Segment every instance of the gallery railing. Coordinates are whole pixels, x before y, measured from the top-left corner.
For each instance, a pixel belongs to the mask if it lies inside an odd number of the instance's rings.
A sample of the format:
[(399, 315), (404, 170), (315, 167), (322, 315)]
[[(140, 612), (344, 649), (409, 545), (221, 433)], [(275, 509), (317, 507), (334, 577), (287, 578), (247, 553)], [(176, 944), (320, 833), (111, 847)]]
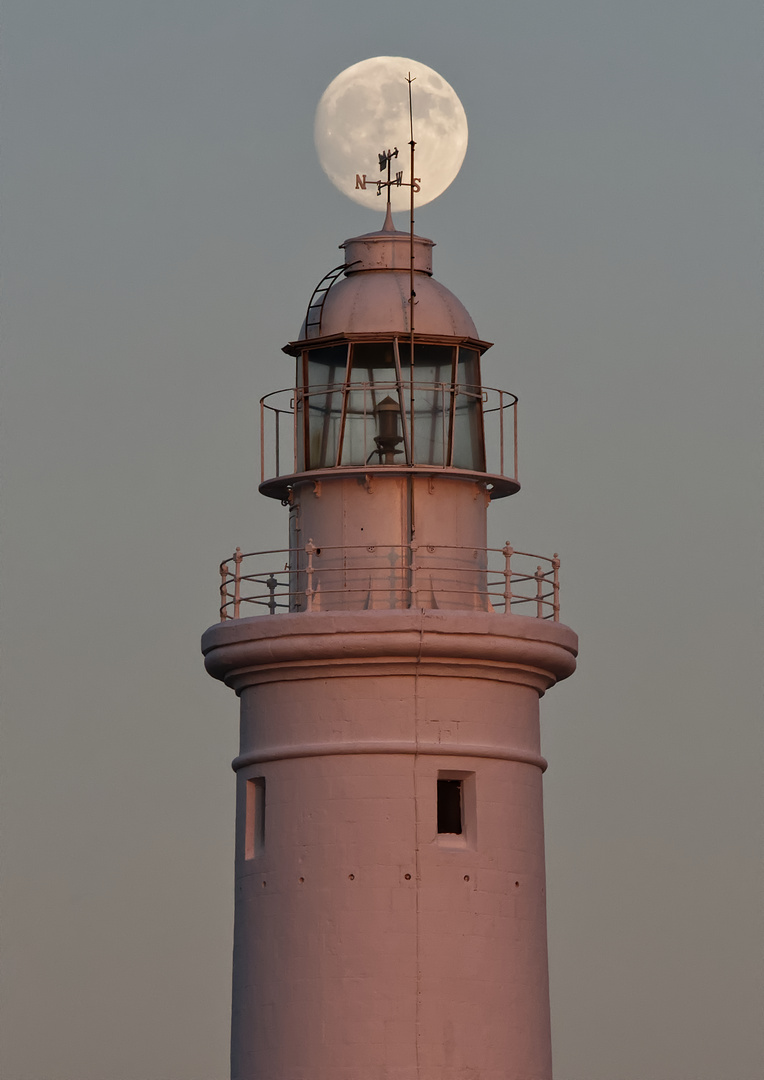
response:
[(220, 564), (220, 617), (222, 621), (255, 614), (333, 610), (436, 608), (523, 614), (538, 618), (559, 621), (559, 557), (548, 558), (514, 550), (508, 542), (503, 548), (462, 548), (411, 543), (407, 545), (320, 547), (309, 540), (305, 547), (246, 553), (237, 548), (232, 556)]
[(414, 383), (414, 429), (412, 434), (410, 412), (411, 383), (404, 382), (402, 403), (398, 383), (348, 383), (275, 391), (260, 399), (261, 482), (303, 471), (303, 464), (308, 459), (307, 469), (378, 464), (383, 460), (379, 445), (379, 406), (385, 399), (394, 401), (401, 429), (394, 464), (440, 469), (461, 468), (517, 480), (517, 397), (507, 391), (448, 383)]

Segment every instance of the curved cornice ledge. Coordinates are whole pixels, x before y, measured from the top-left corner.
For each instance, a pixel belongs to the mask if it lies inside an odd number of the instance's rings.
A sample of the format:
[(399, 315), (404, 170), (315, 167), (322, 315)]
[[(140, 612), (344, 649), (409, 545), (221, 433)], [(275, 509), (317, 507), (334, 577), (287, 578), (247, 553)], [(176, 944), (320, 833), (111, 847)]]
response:
[(442, 671), (445, 665), (458, 666), (460, 676), (501, 679), (532, 685), (540, 692), (574, 673), (578, 643), (577, 635), (565, 625), (531, 617), (481, 612), (446, 612), (412, 609), (403, 611), (318, 612), (260, 616), (222, 622), (209, 628), (202, 637), (202, 649), (209, 674), (239, 691), (245, 686), (263, 682), (322, 677), (380, 674), (380, 668), (396, 673)]

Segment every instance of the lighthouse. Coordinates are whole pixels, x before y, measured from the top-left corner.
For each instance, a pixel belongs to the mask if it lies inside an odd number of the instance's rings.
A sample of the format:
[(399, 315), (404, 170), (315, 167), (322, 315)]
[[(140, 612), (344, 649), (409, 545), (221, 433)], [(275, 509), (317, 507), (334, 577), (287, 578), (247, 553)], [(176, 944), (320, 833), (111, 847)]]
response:
[(545, 691), (574, 672), (577, 636), (560, 621), (559, 559), (489, 545), (487, 523), (491, 502), (517, 494), (518, 400), (511, 391), (484, 385), (480, 361), (487, 348), (464, 305), (432, 275), (433, 242), (410, 231), (395, 229), (389, 205), (383, 228), (344, 241), (340, 263), (321, 280), (307, 302), (300, 332), (284, 349), (291, 374), (287, 390), (271, 390), (261, 401), (261, 493), (284, 520), (284, 550), (260, 552), (240, 548), (220, 566), (220, 621), (205, 632), (202, 645), (207, 670), (240, 698), (240, 748), (236, 760), (236, 829), (231, 1080), (551, 1080), (542, 779), (539, 702)]

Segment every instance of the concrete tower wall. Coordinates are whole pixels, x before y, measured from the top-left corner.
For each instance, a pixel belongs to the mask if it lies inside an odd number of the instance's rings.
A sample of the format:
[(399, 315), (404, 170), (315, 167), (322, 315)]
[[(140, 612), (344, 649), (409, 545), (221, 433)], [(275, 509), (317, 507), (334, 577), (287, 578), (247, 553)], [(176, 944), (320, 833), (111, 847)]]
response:
[[(565, 627), (522, 617), (409, 611), (305, 614), (233, 621), (206, 632), (204, 645), (208, 670), (237, 689), (241, 697), (241, 754), (235, 763), (238, 785), (232, 1073), (234, 1080), (497, 1080), (547, 1080), (551, 1075), (545, 917), (543, 826), (538, 710), (539, 694), (573, 669), (576, 637)], [(461, 779), (463, 834), (437, 832), (437, 779)]]
[[(411, 552), (409, 546), (412, 533), (417, 537), (415, 606), (449, 610), (489, 610), (485, 578), (487, 537), (485, 485), (473, 480), (464, 480), (452, 475), (424, 477), (402, 475), (382, 476), (369, 474), (296, 484), (290, 518), (290, 548), (301, 549), (310, 538), (319, 549), (313, 561), (316, 596), (314, 607), (323, 610), (357, 610), (367, 608), (406, 608), (411, 606), (410, 585)], [(304, 592), (305, 582), (301, 578), (297, 591)]]

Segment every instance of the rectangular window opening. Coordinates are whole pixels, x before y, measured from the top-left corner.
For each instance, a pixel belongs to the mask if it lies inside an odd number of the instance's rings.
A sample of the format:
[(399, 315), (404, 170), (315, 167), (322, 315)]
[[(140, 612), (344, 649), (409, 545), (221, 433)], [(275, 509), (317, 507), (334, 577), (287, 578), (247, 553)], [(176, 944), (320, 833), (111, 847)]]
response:
[(245, 859), (252, 859), (263, 850), (265, 842), (265, 777), (260, 777), (246, 780), (246, 816), (245, 839)]
[(437, 830), (439, 834), (449, 834), (462, 835), (462, 824), (463, 803), (462, 796), (462, 779), (442, 779), (438, 778), (437, 783)]

